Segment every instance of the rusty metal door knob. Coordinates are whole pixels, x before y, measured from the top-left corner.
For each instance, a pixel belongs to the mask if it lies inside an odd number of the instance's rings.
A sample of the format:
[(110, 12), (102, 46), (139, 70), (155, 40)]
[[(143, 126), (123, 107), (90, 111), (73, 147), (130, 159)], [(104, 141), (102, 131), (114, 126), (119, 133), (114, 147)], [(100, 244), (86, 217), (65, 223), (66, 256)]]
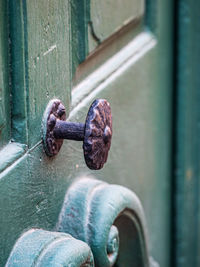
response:
[(49, 156), (53, 156), (58, 153), (63, 143), (63, 139), (66, 139), (79, 141), (83, 141), (83, 148), (85, 161), (88, 167), (95, 170), (101, 169), (107, 160), (108, 152), (110, 148), (112, 135), (112, 122), (111, 109), (109, 103), (104, 99), (96, 99), (92, 104), (89, 109), (86, 119), (85, 124), (81, 123), (75, 123), (66, 121), (66, 115), (65, 108), (61, 101), (57, 99), (53, 99), (48, 105), (45, 111), (43, 118), (43, 142), (46, 154)]

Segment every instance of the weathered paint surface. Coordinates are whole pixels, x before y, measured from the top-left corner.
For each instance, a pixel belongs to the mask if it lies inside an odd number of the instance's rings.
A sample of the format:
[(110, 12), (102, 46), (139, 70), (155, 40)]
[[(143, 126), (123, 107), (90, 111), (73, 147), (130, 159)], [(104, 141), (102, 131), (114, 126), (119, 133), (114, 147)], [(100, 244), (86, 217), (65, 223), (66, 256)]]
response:
[(84, 176), (75, 181), (66, 192), (65, 198), (56, 229), (61, 232), (69, 233), (76, 238), (88, 243), (93, 253), (96, 267), (109, 267), (114, 265), (123, 266), (125, 262), (127, 266), (137, 266), (144, 267), (150, 266), (145, 217), (141, 203), (135, 194), (126, 188), (118, 185), (110, 185), (104, 182)]
[(199, 140), (200, 134), (200, 114), (199, 110), (200, 104), (200, 77), (199, 72), (200, 52), (199, 48), (200, 36), (200, 26), (199, 19), (200, 1), (181, 0), (183, 1), (177, 1), (177, 21), (176, 50), (177, 56), (176, 61), (175, 78), (177, 90), (176, 91), (176, 99), (174, 112), (177, 114), (174, 124), (175, 128), (175, 141), (176, 145), (174, 151), (175, 156), (174, 161), (174, 211), (173, 222), (175, 226), (173, 234), (173, 262), (175, 266), (180, 267), (194, 266), (195, 267), (200, 266), (200, 209), (199, 211), (200, 203), (200, 144)]
[[(150, 249), (151, 253), (161, 266), (170, 266), (170, 219), (171, 213), (170, 209), (171, 195), (171, 172), (170, 168), (171, 162), (170, 155), (171, 141), (170, 143), (171, 123), (171, 90), (172, 86), (171, 81), (165, 76), (166, 72), (170, 72), (170, 64), (166, 62), (161, 68), (153, 58), (155, 59), (157, 53), (158, 45), (153, 44), (151, 39), (146, 39), (150, 44), (150, 51), (147, 44), (142, 48), (145, 52), (138, 57), (138, 53), (132, 57), (97, 87), (74, 108), (70, 120), (82, 121), (87, 111), (87, 107), (91, 101), (97, 97), (103, 97), (109, 101), (112, 109), (113, 123), (113, 133), (111, 151), (110, 150), (108, 161), (102, 171), (93, 174), (100, 179), (112, 183), (124, 185), (134, 191), (142, 201), (147, 219), (148, 228), (150, 236), (149, 241)], [(77, 169), (75, 173), (87, 172), (84, 166), (84, 162), (78, 153), (75, 152), (72, 159), (68, 159), (68, 163)], [(81, 154), (81, 146), (74, 142), (73, 147), (74, 151), (78, 150)], [(67, 149), (70, 144), (65, 143), (63, 149)], [(160, 56), (164, 52), (160, 50)], [(165, 240), (163, 243), (158, 240)]]
[(9, 78), (9, 60), (8, 53), (9, 55), (9, 50), (8, 41), (9, 43), (8, 34), (8, 20), (7, 11), (8, 13), (7, 5), (6, 1), (0, 1), (0, 148), (6, 144), (10, 138), (11, 136), (10, 130), (11, 126), (10, 113), (10, 99)]
[(12, 142), (10, 143), (2, 149), (0, 151), (0, 172), (1, 172), (11, 165), (25, 153), (27, 146), (23, 144), (14, 142)]
[(54, 266), (63, 267), (69, 266), (78, 267), (94, 267), (93, 256), (89, 247), (83, 242), (74, 238), (68, 234), (47, 231), (40, 229), (31, 229), (27, 232), (26, 232), (19, 238), (14, 246), (12, 251), (6, 264), (6, 267), (20, 267), (24, 266), (29, 267), (35, 266), (42, 267), (50, 266), (48, 267), (56, 267)]
[[(135, 1), (126, 0), (122, 2), (118, 0), (112, 1), (106, 1), (108, 0), (101, 1), (85, 0), (81, 1), (75, 0), (70, 1), (71, 13), (71, 17), (72, 29), (71, 38), (73, 44), (72, 49), (72, 75), (76, 84), (77, 82), (77, 68), (80, 63), (84, 63), (84, 61), (88, 56), (90, 57), (95, 51), (95, 60), (97, 57), (96, 51), (105, 47), (109, 50), (100, 53), (99, 61), (102, 63), (131, 40), (141, 28), (145, 19), (144, 13), (145, 5), (143, 0)], [(91, 70), (87, 63), (87, 74), (89, 74)], [(93, 70), (97, 67), (97, 59), (96, 62), (92, 69)], [(114, 40), (118, 39), (116, 46)], [(123, 32), (129, 34), (120, 34)], [(73, 76), (76, 72), (76, 77)]]
[[(89, 172), (84, 162), (81, 145), (76, 142), (65, 142), (59, 154), (53, 158), (49, 158), (45, 155), (40, 139), (40, 131), (41, 119), (45, 108), (50, 99), (57, 97), (61, 99), (69, 109), (70, 98), (71, 71), (77, 62), (75, 58), (76, 46), (70, 39), (70, 28), (73, 36), (74, 24), (70, 21), (68, 1), (47, 1), (43, 2), (27, 1), (10, 1), (11, 53), (12, 78), (13, 112), (13, 138), (22, 143), (29, 144), (29, 148), (26, 153), (9, 163), (9, 167), (3, 170), (0, 175), (0, 212), (1, 216), (0, 225), (1, 240), (0, 245), (0, 265), (4, 265), (16, 241), (25, 230), (35, 227), (52, 231), (55, 227), (67, 189), (76, 177)], [(158, 1), (156, 12), (149, 7), (148, 9), (155, 21), (155, 38), (149, 33), (142, 47), (134, 54), (130, 53), (125, 60), (117, 56), (113, 64), (117, 64), (112, 73), (108, 68), (102, 68), (102, 79), (96, 78), (95, 86), (91, 86), (89, 92), (87, 87), (82, 87), (83, 91), (77, 102), (72, 94), (73, 109), (70, 116), (75, 121), (84, 122), (89, 105), (94, 98), (98, 97), (107, 99), (111, 104), (113, 116), (113, 133), (112, 145), (108, 161), (104, 169), (95, 174), (99, 179), (126, 186), (133, 190), (140, 197), (146, 215), (150, 238), (149, 243), (151, 255), (164, 267), (169, 266), (170, 244), (170, 178), (171, 88), (171, 23), (172, 7), (170, 1)], [(116, 51), (130, 39), (125, 38), (121, 41), (124, 36), (122, 31), (120, 38), (113, 39), (106, 45)], [(97, 58), (103, 57), (105, 61), (109, 54), (104, 55), (104, 50), (100, 50)], [(94, 53), (93, 58), (93, 70), (98, 64)], [(88, 66), (87, 62), (83, 67), (87, 73)], [(132, 28), (127, 29), (132, 37)], [(74, 46), (70, 53), (70, 45)]]
[(144, 0), (123, 0), (125, 1), (117, 0), (106, 0), (102, 1), (90, 0), (90, 23), (88, 26), (88, 34), (93, 36), (88, 38), (94, 38), (96, 42), (96, 46), (92, 45), (90, 41), (89, 51), (91, 52), (97, 45), (101, 43), (107, 38), (116, 32), (131, 21), (135, 19), (141, 19), (144, 14)]
[(31, 147), (41, 140), (40, 132), (42, 115), (46, 106), (50, 99), (55, 98), (61, 98), (66, 105), (68, 112), (69, 108), (71, 80), (70, 71), (71, 73), (70, 58), (70, 26), (69, 2), (64, 0), (56, 1), (41, 1), (37, 2), (29, 0), (25, 1), (17, 1), (11, 0), (9, 5), (10, 15), (11, 60), (12, 76), (11, 76), (13, 100), (12, 107), (12, 128), (14, 140), (20, 142), (28, 144)]

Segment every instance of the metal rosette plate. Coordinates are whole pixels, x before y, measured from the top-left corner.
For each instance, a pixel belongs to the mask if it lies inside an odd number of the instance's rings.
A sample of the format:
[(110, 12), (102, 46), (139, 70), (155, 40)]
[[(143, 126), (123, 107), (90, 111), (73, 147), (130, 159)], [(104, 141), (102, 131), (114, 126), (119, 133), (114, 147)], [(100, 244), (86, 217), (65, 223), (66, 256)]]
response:
[(65, 121), (66, 119), (66, 113), (65, 108), (61, 101), (58, 99), (53, 99), (48, 104), (43, 116), (42, 125), (42, 138), (44, 146), (45, 151), (48, 156), (53, 156), (57, 155), (63, 143), (63, 139), (55, 139), (53, 132), (56, 122), (57, 119)]

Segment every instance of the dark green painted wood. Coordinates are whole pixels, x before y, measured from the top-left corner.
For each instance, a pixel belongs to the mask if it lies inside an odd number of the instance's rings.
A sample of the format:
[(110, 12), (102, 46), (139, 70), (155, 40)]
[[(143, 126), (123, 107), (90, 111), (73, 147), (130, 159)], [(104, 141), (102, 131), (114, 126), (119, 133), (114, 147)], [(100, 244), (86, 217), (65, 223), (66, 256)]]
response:
[[(15, 40), (17, 31), (21, 32), (21, 36), (11, 48), (12, 59), (18, 58), (22, 65), (23, 70), (14, 67), (18, 61), (12, 60), (11, 65), (14, 72), (12, 78), (12, 88), (16, 111), (23, 112), (18, 126), (24, 123), (25, 137), (16, 134), (12, 136), (18, 141), (29, 144), (29, 148), (25, 154), (18, 159), (14, 157), (8, 168), (4, 169), (0, 175), (0, 212), (1, 216), (0, 225), (1, 240), (0, 245), (0, 265), (4, 265), (17, 239), (25, 231), (33, 227), (37, 227), (52, 231), (56, 225), (66, 191), (75, 178), (85, 173), (91, 173), (85, 165), (80, 143), (69, 141), (65, 142), (58, 156), (49, 159), (45, 154), (40, 139), (40, 131), (41, 119), (45, 108), (50, 99), (56, 97), (61, 99), (69, 109), (71, 78), (71, 70), (75, 60), (72, 51), (71, 35), (75, 26), (71, 22), (69, 1), (34, 1), (10, 1), (11, 40)], [(144, 206), (150, 238), (149, 244), (151, 253), (162, 267), (169, 266), (170, 250), (170, 189), (171, 103), (171, 70), (172, 4), (169, 0), (164, 2), (160, 0), (157, 4), (156, 12), (148, 7), (149, 17), (154, 17), (156, 38), (151, 34), (145, 33), (141, 35), (134, 32), (135, 27), (127, 29), (132, 36), (138, 35), (140, 41), (136, 41), (131, 48), (134, 52), (129, 54), (123, 50), (121, 56), (117, 55), (111, 67), (104, 66), (98, 76), (89, 81), (95, 84), (88, 89), (88, 85), (82, 88), (81, 97), (72, 92), (72, 106), (71, 119), (84, 122), (88, 107), (95, 97), (106, 98), (112, 105), (114, 132), (111, 151), (108, 161), (103, 170), (94, 173), (99, 179), (123, 185), (133, 190), (140, 198)], [(115, 53), (131, 38), (123, 38), (123, 33), (110, 40), (106, 45)], [(98, 54), (93, 55), (93, 67), (90, 72), (98, 66), (95, 62), (102, 56), (106, 60), (111, 54), (104, 54), (104, 50), (99, 50)], [(23, 100), (17, 111), (17, 103), (14, 96), (16, 88), (20, 89)], [(21, 76), (19, 85), (14, 79), (17, 75)], [(87, 61), (83, 68), (87, 72)], [(15, 122), (15, 113), (13, 113), (13, 126)], [(16, 32), (11, 28), (16, 25)], [(141, 46), (135, 50), (135, 46)], [(16, 16), (12, 12), (16, 11)]]
[(71, 80), (71, 64), (70, 53), (71, 49), (70, 36), (70, 16), (69, 3), (63, 0), (57, 1), (50, 0), (45, 2), (25, 1), (19, 1), (9, 0), (10, 20), (10, 33), (11, 43), (12, 93), (13, 97), (12, 106), (12, 121), (13, 137), (15, 141), (26, 143), (31, 147), (41, 140), (40, 134), (39, 136), (42, 115), (45, 107), (51, 98), (61, 98), (66, 105), (67, 111), (69, 111)]
[[(0, 174), (0, 211), (1, 215), (0, 226), (1, 237), (0, 248), (0, 266), (4, 266), (7, 258), (17, 238), (26, 230), (33, 228), (42, 228), (46, 230), (53, 230), (55, 226), (60, 210), (66, 190), (67, 189), (71, 179), (68, 177), (69, 173), (70, 165), (65, 163), (67, 158), (65, 154), (60, 154), (53, 160), (48, 158), (44, 153), (44, 152), (41, 144), (20, 158), (12, 164)], [(73, 153), (69, 151), (66, 153)]]
[(200, 104), (200, 78), (199, 73), (200, 51), (199, 47), (200, 37), (200, 25), (199, 21), (200, 1), (180, 0), (177, 4), (176, 53), (177, 58), (175, 74), (176, 82), (176, 101), (175, 109), (177, 114), (176, 121), (176, 146), (174, 152), (176, 156), (175, 160), (174, 177), (175, 181), (174, 200), (175, 204), (174, 211), (174, 224), (175, 224), (173, 236), (174, 266), (180, 267), (193, 266), (195, 267), (200, 266), (200, 214), (199, 210), (200, 204), (200, 144), (199, 140), (200, 132), (200, 114), (199, 110)]
[(26, 145), (18, 143), (12, 142), (10, 142), (10, 143), (0, 150), (0, 172), (1, 172), (11, 165), (19, 158), (25, 153), (26, 149)]
[(77, 66), (84, 61), (87, 56), (88, 52), (88, 24), (90, 20), (90, 11), (89, 13), (90, 5), (90, 0), (84, 0), (80, 1), (76, 0), (74, 0), (70, 2), (71, 15), (71, 25), (72, 31), (71, 35), (72, 47), (72, 72), (74, 75)]
[(6, 144), (9, 140), (11, 136), (10, 130), (11, 126), (10, 117), (10, 98), (9, 77), (9, 48), (8, 44), (9, 40), (8, 31), (9, 33), (8, 24), (8, 17), (7, 12), (8, 14), (7, 2), (5, 1), (0, 1), (0, 148)]
[(12, 1), (8, 1), (9, 5), (9, 24), (10, 46), (10, 68), (11, 74), (10, 81), (11, 79), (12, 107), (12, 136), (14, 140), (23, 143), (27, 143), (28, 139), (27, 134), (27, 96), (28, 84), (26, 63), (27, 61), (27, 40), (25, 32), (26, 32), (25, 10), (26, 2), (20, 1), (16, 2), (11, 0)]

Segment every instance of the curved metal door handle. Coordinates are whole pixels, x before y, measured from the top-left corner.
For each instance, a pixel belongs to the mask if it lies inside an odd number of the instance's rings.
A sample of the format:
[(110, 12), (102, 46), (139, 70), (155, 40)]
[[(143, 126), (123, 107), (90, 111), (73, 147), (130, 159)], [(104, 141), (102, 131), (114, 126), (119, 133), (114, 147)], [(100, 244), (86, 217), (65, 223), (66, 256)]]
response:
[(25, 233), (19, 238), (14, 246), (6, 264), (6, 267), (23, 267), (21, 266), (30, 267), (53, 267), (58, 266), (63, 267), (67, 266), (80, 267), (94, 267), (93, 256), (91, 251), (87, 244), (74, 238), (68, 234), (55, 232), (46, 231), (41, 229), (31, 229)]
[(62, 209), (59, 218), (57, 226), (57, 230), (63, 232), (67, 232), (79, 239), (85, 242), (90, 246), (94, 256), (95, 266), (100, 267), (108, 267), (113, 266), (116, 262), (116, 266), (141, 266), (139, 267), (153, 266), (153, 262), (149, 256), (146, 228), (145, 218), (142, 206), (137, 196), (130, 190), (122, 186), (116, 185), (111, 185), (101, 181), (87, 177), (83, 177), (71, 185), (66, 194)]

